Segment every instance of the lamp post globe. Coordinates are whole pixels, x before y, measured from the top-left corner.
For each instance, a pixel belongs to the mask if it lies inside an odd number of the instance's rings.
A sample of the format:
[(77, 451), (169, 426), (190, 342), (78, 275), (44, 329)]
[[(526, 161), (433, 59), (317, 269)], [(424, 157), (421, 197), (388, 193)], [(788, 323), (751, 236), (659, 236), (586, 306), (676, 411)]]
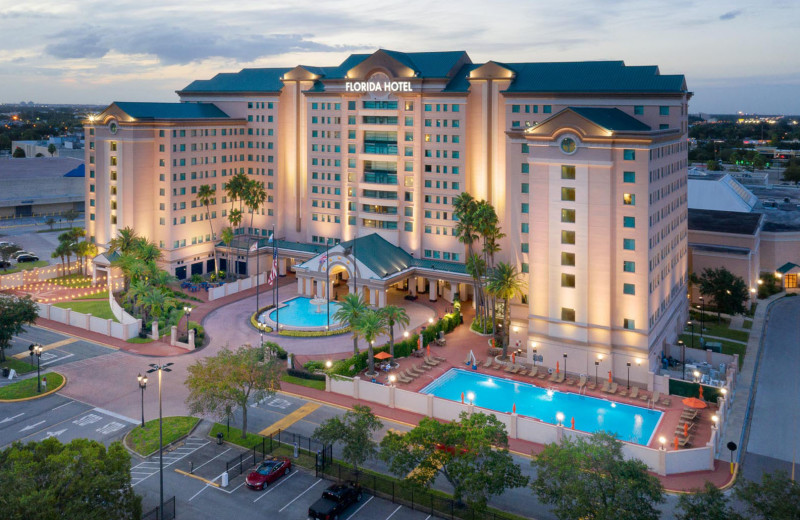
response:
[(143, 398), (146, 387), (148, 380), (147, 375), (142, 375), (141, 373), (137, 375), (137, 379), (141, 392), (141, 427), (143, 428), (145, 427), (144, 408)]

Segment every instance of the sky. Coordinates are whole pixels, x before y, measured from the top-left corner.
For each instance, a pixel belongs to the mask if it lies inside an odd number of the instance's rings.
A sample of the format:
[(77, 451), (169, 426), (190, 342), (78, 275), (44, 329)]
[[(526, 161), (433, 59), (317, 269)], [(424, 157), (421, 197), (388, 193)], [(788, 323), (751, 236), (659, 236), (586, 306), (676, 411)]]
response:
[(800, 0), (572, 0), (566, 3), (549, 0), (239, 0), (232, 2), (201, 0), (68, 0), (27, 2), (0, 0), (0, 102), (79, 103), (104, 105), (114, 101), (178, 101), (175, 92), (195, 80), (245, 68), (338, 64), (350, 53), (372, 52), (379, 48), (405, 51), (466, 50), (474, 62), (623, 60), (629, 65), (658, 65), (663, 74), (684, 74), (693, 96), (689, 112), (725, 113), (800, 114)]

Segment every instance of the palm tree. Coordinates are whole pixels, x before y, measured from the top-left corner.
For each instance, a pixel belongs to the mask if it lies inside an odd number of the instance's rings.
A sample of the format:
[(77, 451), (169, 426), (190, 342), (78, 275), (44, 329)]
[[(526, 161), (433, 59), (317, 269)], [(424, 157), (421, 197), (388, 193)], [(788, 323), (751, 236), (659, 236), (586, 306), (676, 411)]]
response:
[(141, 298), (142, 305), (144, 310), (148, 311), (153, 318), (158, 318), (177, 306), (177, 300), (171, 296), (167, 295), (163, 289), (155, 287), (151, 287)]
[(507, 358), (507, 353), (509, 336), (510, 320), (509, 300), (514, 298), (523, 294), (526, 288), (525, 282), (516, 270), (516, 267), (504, 262), (499, 262), (489, 275), (488, 287), (490, 292), (497, 297), (503, 300), (503, 358)]
[[(478, 206), (478, 202), (468, 192), (463, 192), (453, 199), (453, 216), (457, 221), (455, 230), (459, 241), (467, 246), (468, 251), (467, 256), (468, 259), (472, 257), (474, 253), (473, 248), (473, 243), (480, 238), (476, 226), (476, 214)], [(482, 307), (482, 291), (480, 290), (479, 279), (473, 274), (473, 285), (474, 299), (476, 306), (476, 314), (480, 314)]]
[(228, 249), (228, 255), (226, 269), (226, 279), (229, 274), (231, 269), (230, 262), (230, 247), (232, 242), (234, 238), (234, 233), (231, 227), (226, 227), (221, 230), (221, 239)]
[(162, 251), (155, 243), (145, 239), (139, 241), (135, 251), (137, 257), (146, 263), (154, 262), (160, 259), (162, 255)]
[(51, 254), (51, 258), (56, 258), (60, 257), (61, 259), (62, 272), (62, 276), (66, 276), (66, 272), (64, 263), (65, 257), (69, 252), (69, 247), (64, 243), (60, 243)]
[(244, 195), (247, 189), (247, 185), (249, 181), (247, 177), (244, 173), (241, 172), (234, 175), (225, 185), (226, 194), (230, 200), (232, 212), (234, 209), (234, 202), (239, 201), (239, 211), (241, 214)]
[[(476, 221), (476, 227), (483, 238), (483, 243), (482, 250), (487, 269), (490, 270), (494, 267), (494, 254), (500, 251), (499, 240), (506, 236), (501, 232), (498, 224), (499, 220), (496, 212), (493, 206), (489, 203), (485, 201), (480, 201), (477, 206), (475, 217)], [(496, 330), (496, 298), (492, 296), (491, 306), (493, 330)], [(488, 319), (488, 310), (484, 305), (484, 319)]]
[(398, 325), (402, 327), (406, 327), (409, 325), (410, 319), (404, 308), (392, 305), (389, 305), (379, 310), (387, 326), (390, 338), (390, 353), (392, 357), (392, 363), (395, 363), (394, 358), (394, 326)]
[(140, 238), (130, 226), (128, 226), (118, 231), (118, 236), (109, 242), (108, 255), (118, 251), (123, 254), (128, 252), (135, 248), (139, 242)]
[(374, 351), (373, 346), (375, 338), (386, 332), (386, 321), (380, 311), (368, 308), (366, 308), (359, 316), (356, 321), (355, 327), (368, 343), (368, 369), (367, 376), (375, 376), (374, 365)]
[(252, 180), (247, 183), (243, 197), (245, 204), (250, 211), (251, 217), (250, 227), (252, 230), (253, 224), (253, 218), (255, 214), (267, 200), (267, 194), (261, 182)]
[(130, 287), (126, 294), (126, 299), (131, 302), (134, 306), (135, 311), (139, 306), (141, 298), (150, 291), (150, 287), (147, 283), (142, 280), (138, 280), (138, 281), (131, 283)]
[(364, 300), (360, 295), (349, 293), (343, 297), (339, 307), (332, 318), (338, 322), (347, 322), (352, 329), (353, 335), (354, 355), (357, 355), (359, 351), (358, 346), (358, 341), (359, 331), (357, 325), (359, 318), (368, 308)]
[[(486, 262), (477, 254), (474, 253), (466, 259), (466, 272), (472, 276), (474, 283), (475, 295), (476, 301), (480, 300), (482, 295), (482, 291), (479, 284), (480, 280), (486, 275)], [(486, 332), (486, 319), (483, 313), (479, 312), (481, 309), (476, 305), (476, 319), (481, 318), (484, 335)]]
[(97, 245), (91, 242), (85, 241), (80, 243), (81, 248), (80, 250), (84, 259), (84, 266), (88, 266), (88, 258), (93, 258), (98, 255), (98, 250)]
[[(210, 216), (210, 206), (212, 203), (216, 203), (216, 189), (206, 184), (204, 184), (199, 187), (197, 198), (201, 204), (206, 208), (206, 219), (210, 226), (212, 242), (216, 240), (215, 234), (214, 233), (213, 222)], [(219, 279), (219, 274), (218, 261), (216, 247), (214, 247), (214, 263), (215, 279)]]
[(122, 270), (124, 281), (124, 291), (128, 290), (131, 282), (139, 279), (143, 277), (147, 274), (147, 266), (144, 262), (134, 255), (130, 253), (124, 253), (112, 263), (113, 266), (118, 267)]
[(176, 278), (166, 271), (162, 269), (156, 269), (155, 272), (150, 273), (149, 277), (149, 281), (152, 285), (161, 287), (165, 287), (170, 284), (176, 281)]

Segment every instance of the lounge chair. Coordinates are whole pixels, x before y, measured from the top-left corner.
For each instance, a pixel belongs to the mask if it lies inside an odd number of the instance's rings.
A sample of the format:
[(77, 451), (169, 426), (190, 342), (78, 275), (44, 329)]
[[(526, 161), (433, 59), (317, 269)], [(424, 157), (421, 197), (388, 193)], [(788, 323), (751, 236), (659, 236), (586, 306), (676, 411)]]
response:
[(548, 375), (548, 371), (542, 367), (539, 367), (539, 371), (537, 375), (538, 378), (541, 379), (545, 379)]
[(415, 367), (411, 367), (407, 369), (407, 373), (410, 374), (415, 375), (417, 378), (425, 373), (422, 369), (421, 371), (416, 365)]
[(503, 370), (505, 367), (505, 365), (497, 362), (496, 360), (491, 367), (495, 370)]
[(402, 383), (407, 384), (413, 381), (413, 379), (407, 377), (402, 373), (396, 374), (396, 376), (398, 381)]
[(586, 386), (587, 380), (586, 376), (585, 375), (581, 375), (579, 380), (578, 385), (579, 390)]
[(606, 393), (608, 392), (610, 388), (610, 384), (608, 381), (604, 381), (603, 385), (600, 391), (604, 393)]
[(639, 388), (640, 387), (634, 386), (631, 391), (629, 396), (631, 399), (635, 399), (638, 398)]
[(697, 417), (698, 413), (699, 412), (695, 409), (684, 409), (682, 413), (681, 414), (681, 418), (684, 418), (689, 420), (693, 420)]
[(443, 362), (447, 361), (447, 359), (443, 357), (435, 356), (429, 356), (433, 359), (438, 361)]
[(555, 382), (557, 384), (563, 383), (565, 380), (565, 373), (561, 372), (562, 373), (558, 374), (556, 379)]
[(419, 375), (410, 371), (410, 370), (407, 369), (399, 374), (402, 376), (408, 379), (413, 380), (420, 376)]
[(686, 437), (682, 439), (679, 439), (679, 445), (680, 447), (684, 447), (691, 446), (691, 442), (693, 437), (691, 434)]
[(612, 383), (608, 391), (609, 394), (613, 395), (617, 393), (618, 385), (615, 381), (614, 383)]
[(649, 400), (650, 398), (650, 396), (646, 391), (642, 391), (639, 397), (640, 400), (645, 402)]
[(420, 364), (415, 366), (416, 369), (419, 370), (421, 369), (425, 371), (428, 371), (432, 369), (433, 368), (427, 365), (424, 362)]
[(660, 398), (660, 391), (654, 391), (651, 397), (654, 405), (658, 403)]
[(577, 380), (572, 378), (568, 378), (570, 379), (566, 379), (566, 384), (571, 386), (575, 384), (576, 384)]
[(520, 369), (519, 365), (515, 364), (513, 364), (508, 366), (504, 371), (512, 374), (516, 374)]
[(483, 365), (483, 368), (489, 368), (492, 363), (493, 359), (493, 357), (492, 356), (488, 356), (486, 361)]
[[(676, 428), (675, 433), (676, 436), (683, 436), (684, 430), (684, 426), (679, 424)], [(688, 423), (687, 431), (691, 432), (694, 428), (696, 424), (697, 423), (691, 422)]]
[(618, 395), (621, 397), (627, 397), (628, 391), (627, 387), (624, 388), (620, 390)]
[(529, 377), (534, 378), (538, 377), (539, 375), (539, 368), (541, 367), (532, 367), (528, 374)]
[(441, 362), (434, 359), (426, 356), (424, 359), (424, 363), (430, 366), (438, 366)]
[(667, 396), (668, 397), (664, 397), (661, 401), (661, 404), (666, 407), (669, 407), (671, 404), (671, 399)]
[(558, 377), (560, 377), (560, 373), (558, 373), (554, 371), (551, 375), (549, 379), (550, 382), (555, 382)]

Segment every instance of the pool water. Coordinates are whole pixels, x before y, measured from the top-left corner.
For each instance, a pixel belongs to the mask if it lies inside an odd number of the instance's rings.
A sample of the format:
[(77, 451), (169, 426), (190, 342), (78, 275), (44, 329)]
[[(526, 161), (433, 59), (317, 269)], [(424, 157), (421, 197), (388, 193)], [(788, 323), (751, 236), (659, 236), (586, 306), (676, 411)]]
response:
[(420, 391), (441, 398), (460, 402), (462, 391), (465, 399), (469, 392), (473, 392), (475, 406), (510, 414), (515, 403), (518, 415), (533, 417), (552, 424), (557, 424), (556, 415), (559, 411), (564, 414), (564, 425), (569, 428), (574, 417), (576, 430), (591, 432), (603, 430), (615, 434), (622, 440), (644, 445), (649, 444), (663, 414), (659, 411), (582, 395), (555, 391), (529, 384), (461, 369), (452, 369)]
[[(270, 319), (290, 328), (312, 328), (325, 327), (328, 323), (326, 311), (328, 307), (327, 303), (320, 306), (321, 312), (317, 312), (317, 306), (310, 303), (312, 299), (305, 297), (297, 297), (283, 302), (281, 308), (270, 311), (268, 315)], [(338, 326), (340, 323), (332, 318), (341, 305), (337, 302), (331, 299), (330, 304), (330, 327)]]

